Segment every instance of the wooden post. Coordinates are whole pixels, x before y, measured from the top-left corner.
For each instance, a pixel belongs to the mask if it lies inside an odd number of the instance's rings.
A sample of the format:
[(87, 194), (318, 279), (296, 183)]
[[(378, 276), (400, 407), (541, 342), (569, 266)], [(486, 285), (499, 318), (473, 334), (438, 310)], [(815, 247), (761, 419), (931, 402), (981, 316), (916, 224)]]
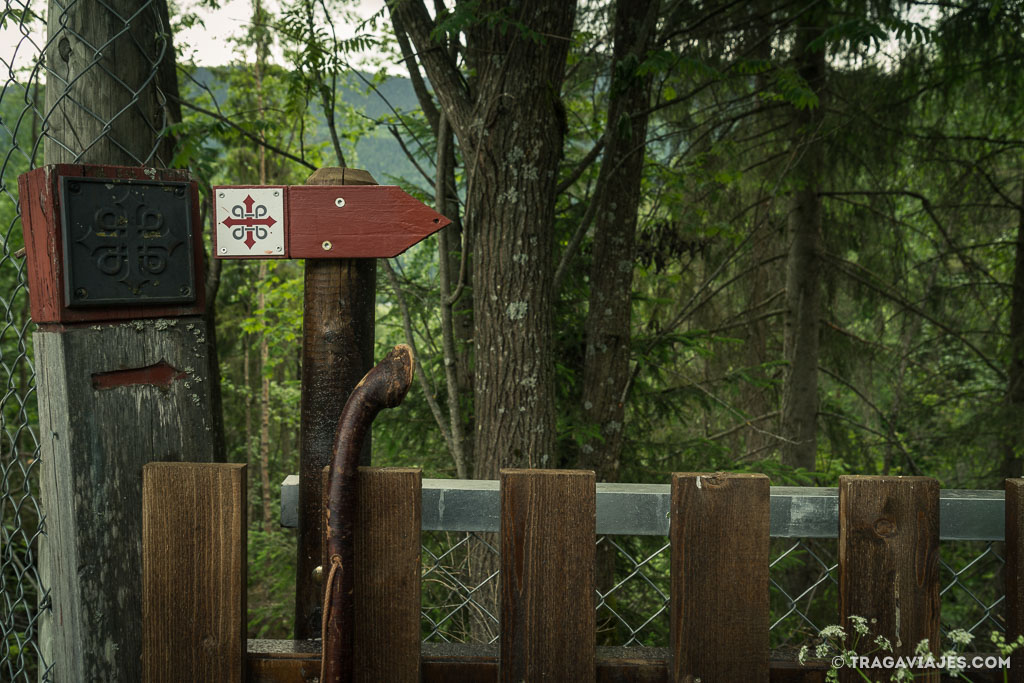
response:
[[(189, 239), (176, 232), (187, 219), (158, 207), (137, 191), (148, 183), (177, 197), (191, 210), (192, 226), (198, 226), (197, 190), (185, 171), (67, 165), (41, 168), (20, 177), (32, 317), (40, 326), (34, 337), (40, 429), (40, 496), (46, 516), (40, 566), (53, 608), (42, 616), (40, 643), (56, 681), (133, 681), (141, 679), (141, 614), (142, 466), (151, 461), (210, 461), (215, 460), (208, 345), (202, 286), (178, 285), (181, 268), (166, 268), (162, 275), (182, 301), (153, 303), (132, 297), (148, 291), (137, 248), (155, 261), (161, 248), (190, 251), (193, 273), (202, 274), (202, 233), (197, 227)], [(70, 244), (64, 243), (64, 211), (75, 188), (70, 179), (107, 188), (100, 200), (109, 203), (115, 229), (108, 231), (90, 223), (96, 212), (81, 213), (82, 224), (71, 227)], [(65, 253), (95, 239), (105, 241), (97, 249), (106, 270), (121, 269), (107, 280), (93, 271), (89, 286), (71, 287)], [(127, 303), (82, 307), (75, 301), (102, 289), (116, 290), (125, 280), (136, 283), (122, 290)], [(111, 238), (110, 232), (124, 232), (121, 238)], [(160, 247), (173, 238), (177, 246)]]
[(148, 683), (242, 683), (245, 669), (247, 615), (246, 610), (247, 575), (246, 552), (246, 487), (245, 464), (151, 463), (143, 467), (143, 585), (142, 596), (143, 682)]
[(670, 628), (671, 680), (679, 682), (699, 680), (706, 683), (740, 681), (767, 682), (769, 678), (769, 549), (770, 481), (762, 474), (677, 474), (672, 477), (670, 520), (671, 561)]
[[(894, 656), (912, 656), (920, 640), (929, 639), (931, 652), (939, 656), (940, 599), (939, 592), (939, 486), (937, 480), (923, 477), (841, 476), (839, 484), (839, 526), (840, 618), (847, 633), (853, 633), (850, 617), (854, 615), (867, 618), (873, 638), (880, 634), (891, 641)], [(841, 679), (851, 681), (862, 679), (854, 672), (844, 668)], [(939, 681), (939, 671), (924, 670), (924, 680)], [(867, 675), (891, 675), (890, 671), (869, 671)]]
[[(313, 571), (321, 564), (323, 531), (322, 524), (322, 469), (330, 464), (339, 415), (351, 391), (374, 364), (373, 354), (376, 280), (376, 258), (324, 259), (305, 260), (300, 447), (295, 638), (300, 639), (320, 637), (324, 586), (313, 579)], [(311, 185), (375, 185), (376, 181), (365, 171), (341, 168), (325, 168), (314, 172), (306, 182)], [(360, 461), (364, 465), (370, 465), (370, 441), (368, 437)]]
[(498, 680), (509, 683), (523, 681), (594, 681), (596, 674), (595, 560), (596, 552), (596, 481), (594, 472), (582, 471), (526, 470), (501, 470), (501, 626)]
[[(1024, 479), (1006, 479), (1005, 484), (1005, 547), (1006, 559), (1005, 572), (1007, 629), (1006, 633), (1007, 641), (1011, 642), (1024, 632)], [(1013, 653), (1009, 676), (1009, 680), (1019, 683), (1024, 682), (1024, 652), (1018, 650)]]
[[(217, 259), (306, 258), (303, 334), (298, 523), (295, 636), (302, 640), (320, 635), (323, 587), (313, 579), (315, 569), (322, 564), (322, 469), (330, 463), (339, 416), (350, 393), (373, 365), (376, 258), (394, 257), (451, 222), (395, 186), (379, 186), (366, 171), (342, 168), (323, 168), (312, 174), (304, 186), (214, 186), (214, 240)], [(368, 438), (359, 464), (370, 464)]]

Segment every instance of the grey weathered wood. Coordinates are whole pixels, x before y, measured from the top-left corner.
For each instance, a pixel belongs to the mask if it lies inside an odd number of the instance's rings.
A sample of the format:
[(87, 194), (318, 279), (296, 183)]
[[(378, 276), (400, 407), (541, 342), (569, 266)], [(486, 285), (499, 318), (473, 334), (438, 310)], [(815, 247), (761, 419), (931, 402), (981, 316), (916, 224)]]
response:
[[(141, 503), (142, 465), (152, 461), (210, 461), (214, 459), (205, 322), (202, 318), (193, 317), (39, 330), (34, 336), (40, 426), (41, 500), (46, 514), (41, 563), (44, 585), (49, 587), (53, 607), (41, 623), (41, 646), (58, 683), (86, 681), (137, 681), (141, 679)], [(141, 384), (94, 389), (94, 375), (157, 365), (163, 362), (177, 370), (165, 387)]]
[(47, 68), (46, 108), (48, 115), (44, 158), (46, 163), (97, 163), (137, 166), (147, 163), (156, 155), (163, 166), (170, 163), (171, 149), (167, 140), (158, 148), (155, 142), (166, 122), (152, 62), (173, 60), (173, 48), (166, 20), (160, 16), (159, 3), (141, 3), (136, 0), (107, 0), (103, 2), (58, 2), (51, 0), (48, 11), (48, 41), (45, 55)]

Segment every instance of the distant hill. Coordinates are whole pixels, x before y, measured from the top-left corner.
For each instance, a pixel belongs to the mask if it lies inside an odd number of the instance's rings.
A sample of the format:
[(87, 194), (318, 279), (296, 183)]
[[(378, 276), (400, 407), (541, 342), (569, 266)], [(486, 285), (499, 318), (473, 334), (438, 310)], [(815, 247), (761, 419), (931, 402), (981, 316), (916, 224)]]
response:
[[(365, 81), (352, 72), (343, 76), (338, 89), (339, 98), (374, 120), (392, 113), (392, 108), (401, 114), (418, 109), (419, 105), (410, 81), (406, 78), (393, 77), (378, 85), (375, 92), (368, 92), (367, 82), (371, 81), (371, 75), (363, 74)], [(423, 185), (423, 179), (409, 161), (398, 143), (382, 125), (372, 137), (363, 138), (356, 145), (356, 160), (348, 162), (353, 166), (369, 171), (382, 184), (393, 183), (395, 178), (403, 178)], [(201, 66), (192, 74), (195, 81), (210, 89), (220, 102), (224, 100), (225, 87), (210, 69)], [(329, 135), (325, 125), (319, 125), (313, 137), (313, 143), (327, 142)], [(321, 118), (319, 105), (313, 105), (316, 115)], [(183, 97), (187, 97), (190, 89), (186, 88)]]

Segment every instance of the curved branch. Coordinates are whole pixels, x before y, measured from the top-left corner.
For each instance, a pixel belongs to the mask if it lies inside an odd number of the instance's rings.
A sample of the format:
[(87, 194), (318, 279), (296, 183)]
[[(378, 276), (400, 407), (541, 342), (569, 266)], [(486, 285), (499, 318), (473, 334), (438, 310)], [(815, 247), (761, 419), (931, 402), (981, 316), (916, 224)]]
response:
[(353, 676), (354, 580), (354, 551), (353, 536), (357, 507), (357, 482), (359, 454), (373, 420), (382, 409), (394, 407), (402, 402), (412, 382), (414, 360), (412, 350), (404, 344), (394, 347), (378, 365), (369, 371), (351, 393), (339, 418), (329, 482), (327, 517), (325, 521), (330, 572), (325, 588), (325, 607), (323, 621), (323, 656), (321, 681), (335, 683), (351, 681)]

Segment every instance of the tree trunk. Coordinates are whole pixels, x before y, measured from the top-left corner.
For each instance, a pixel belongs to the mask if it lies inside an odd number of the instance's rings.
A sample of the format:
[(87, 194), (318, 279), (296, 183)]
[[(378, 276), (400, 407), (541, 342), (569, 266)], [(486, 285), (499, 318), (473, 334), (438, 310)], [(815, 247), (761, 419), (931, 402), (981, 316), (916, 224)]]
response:
[(819, 191), (824, 155), (821, 126), (823, 118), (822, 98), (825, 75), (825, 52), (823, 48), (811, 50), (809, 44), (823, 34), (824, 14), (819, 10), (807, 17), (810, 26), (798, 28), (794, 57), (799, 72), (819, 98), (817, 106), (794, 109), (793, 177), (796, 188), (792, 193), (788, 222), (788, 245), (784, 353), (788, 366), (783, 387), (782, 410), (782, 462), (789, 466), (814, 470), (817, 450), (816, 432), (818, 404), (819, 321), (821, 310), (821, 283), (820, 264), (822, 209)]
[[(650, 48), (660, 0), (618, 0), (615, 5), (613, 49), (604, 154), (598, 178), (590, 276), (589, 306), (585, 324), (585, 351), (582, 396), (585, 419), (597, 434), (581, 445), (580, 465), (594, 470), (598, 481), (618, 481), (624, 432), (626, 391), (630, 378), (632, 280), (638, 208), (640, 202), (650, 97), (651, 78), (635, 71)], [(614, 585), (617, 550), (610, 542), (602, 542), (597, 549), (596, 581), (599, 592), (606, 595)], [(598, 624), (599, 644), (617, 644), (615, 618), (608, 617)], [(614, 604), (615, 595), (605, 598)]]
[(462, 274), (468, 272), (468, 264), (463, 262), (469, 255), (459, 248), (454, 257), (452, 243), (457, 241), (461, 234), (461, 224), (456, 196), (449, 196), (448, 183), (450, 177), (454, 188), (454, 140), (445, 116), (440, 116), (437, 131), (437, 171), (435, 187), (435, 202), (438, 212), (452, 219), (452, 223), (440, 232), (438, 241), (439, 259), (441, 330), (447, 401), (450, 423), (452, 456), (456, 466), (456, 477), (469, 478), (468, 465), (471, 461), (471, 431), (467, 432), (462, 416), (461, 397), (470, 389), (464, 380), (468, 365), (467, 355), (459, 352), (455, 322), (456, 308), (463, 294), (467, 291), (457, 275), (456, 282), (452, 282), (452, 273)]
[[(548, 38), (540, 42), (521, 35), (519, 28), (480, 23), (468, 32), (468, 51), (499, 58), (479, 60), (477, 104), (483, 115), (478, 135), (455, 127), (463, 144), (473, 185), (466, 221), (473, 236), (475, 353), (475, 478), (496, 478), (501, 467), (544, 467), (554, 465), (555, 426), (554, 371), (551, 342), (555, 188), (566, 122), (560, 95), (575, 11), (574, 2), (523, 1), (511, 19)], [(486, 2), (482, 12), (503, 10), (504, 3)]]
[(1014, 478), (1022, 476), (1022, 454), (1024, 454), (1024, 209), (1019, 214), (1015, 250), (1015, 264), (1010, 306), (1009, 349), (1009, 365), (1007, 373), (1006, 411), (1005, 422), (1007, 426), (1003, 450), (1003, 463), (1004, 476)]
[[(472, 476), (495, 480), (501, 467), (541, 467), (555, 465), (554, 363), (552, 355), (553, 253), (555, 246), (554, 214), (558, 168), (567, 118), (560, 97), (575, 13), (575, 1), (525, 0), (512, 6), (496, 0), (484, 0), (476, 10), (479, 17), (495, 17), (498, 21), (480, 21), (466, 29), (466, 58), (475, 71), (468, 83), (449, 52), (434, 36), (434, 22), (421, 0), (388, 0), (397, 32), (407, 32), (445, 115), (459, 141), (467, 175), (467, 198), (463, 225), (472, 246), (473, 376), (474, 427)], [(481, 542), (470, 549), (469, 582), (479, 586), (496, 569), (496, 558)], [(476, 611), (471, 619), (472, 639), (487, 642), (493, 635), (492, 622)], [(497, 615), (497, 587), (493, 581), (472, 594), (476, 602)], [(496, 547), (494, 534), (484, 534), (482, 540)]]
[[(759, 199), (752, 214), (750, 248), (747, 253), (750, 272), (749, 285), (746, 289), (747, 308), (750, 312), (743, 349), (744, 361), (757, 383), (744, 386), (740, 403), (752, 423), (745, 431), (743, 460), (750, 461), (763, 459), (772, 453), (777, 446), (771, 428), (765, 429), (765, 425), (774, 425), (776, 420), (753, 423), (755, 419), (773, 413), (778, 403), (776, 390), (770, 386), (770, 376), (761, 368), (769, 361), (775, 359), (769, 349), (770, 327), (774, 321), (764, 318), (764, 314), (778, 304), (772, 298), (782, 287), (782, 275), (774, 265), (766, 262), (770, 255), (781, 252), (783, 247), (773, 220), (777, 168), (759, 170), (756, 176), (760, 182)], [(768, 0), (758, 0), (748, 6), (749, 15), (745, 51), (751, 58), (769, 61), (772, 57), (772, 37), (774, 29), (770, 20), (772, 3)], [(772, 144), (775, 119), (771, 108), (765, 108), (752, 119), (752, 132), (761, 138), (763, 147)], [(765, 92), (771, 87), (769, 73), (757, 74), (755, 82), (757, 93)]]
[[(269, 361), (269, 346), (266, 333), (260, 336), (260, 367), (261, 375), (259, 451), (259, 459), (261, 482), (262, 515), (264, 531), (269, 533), (273, 530), (272, 501), (269, 470), (270, 434), (270, 375), (267, 369), (267, 365)], [(266, 312), (266, 296), (261, 286), (258, 295), (258, 311)], [(267, 276), (267, 261), (261, 260), (259, 268), (259, 282), (263, 282)]]
[(625, 412), (625, 392), (630, 376), (631, 302), (635, 233), (640, 200), (651, 84), (650, 76), (642, 76), (635, 72), (650, 47), (659, 1), (655, 0), (618, 1), (615, 6), (614, 43), (604, 156), (599, 174), (590, 281), (589, 307), (585, 325), (586, 340), (582, 397), (585, 418), (600, 434), (582, 445), (581, 465), (595, 470), (599, 481), (618, 481)]

